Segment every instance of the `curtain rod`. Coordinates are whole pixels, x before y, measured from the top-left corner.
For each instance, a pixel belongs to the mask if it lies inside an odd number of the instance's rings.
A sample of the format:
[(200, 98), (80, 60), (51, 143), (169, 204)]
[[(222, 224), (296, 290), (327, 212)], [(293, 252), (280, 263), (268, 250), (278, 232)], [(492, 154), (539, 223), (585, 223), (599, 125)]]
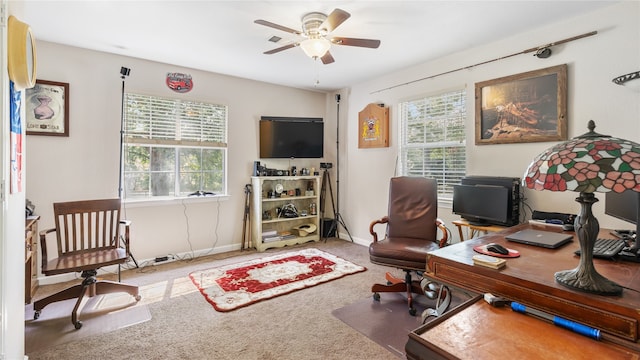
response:
[(536, 51), (542, 49), (576, 40), (586, 37), (592, 36), (597, 34), (597, 31), (592, 31), (587, 33), (568, 38), (544, 45), (527, 49), (523, 51), (500, 57), (463, 67), (448, 71), (414, 80), (400, 84), (395, 85), (385, 88), (371, 92), (370, 94), (373, 94), (392, 89), (397, 87), (404, 86), (417, 82), (437, 77), (459, 71), (473, 68), (474, 67), (501, 60), (518, 55), (525, 54)]

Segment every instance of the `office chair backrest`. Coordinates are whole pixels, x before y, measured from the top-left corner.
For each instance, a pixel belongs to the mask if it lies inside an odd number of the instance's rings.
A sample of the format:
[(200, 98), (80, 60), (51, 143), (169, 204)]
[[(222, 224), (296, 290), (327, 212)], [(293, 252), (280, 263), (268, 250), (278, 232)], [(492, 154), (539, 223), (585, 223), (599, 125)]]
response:
[(422, 239), (436, 241), (437, 231), (436, 221), (437, 217), (437, 184), (436, 180), (419, 177), (395, 177), (390, 180), (389, 201), (387, 235), (390, 237), (401, 237)]
[(59, 257), (63, 254), (82, 253), (101, 249), (118, 248), (120, 237), (120, 199), (105, 199), (101, 200), (76, 201), (53, 204)]

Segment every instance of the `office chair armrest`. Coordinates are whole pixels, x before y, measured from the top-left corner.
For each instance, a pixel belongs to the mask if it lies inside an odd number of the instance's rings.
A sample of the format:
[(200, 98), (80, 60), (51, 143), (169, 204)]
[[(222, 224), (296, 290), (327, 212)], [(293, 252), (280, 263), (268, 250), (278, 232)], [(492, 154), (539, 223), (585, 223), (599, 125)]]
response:
[(445, 226), (445, 222), (441, 219), (437, 218), (436, 221), (436, 226), (439, 228), (443, 235), (441, 239), (438, 241), (439, 245), (440, 249), (441, 248), (447, 245), (448, 241), (448, 236), (449, 232), (447, 227)]
[(388, 216), (385, 216), (380, 219), (372, 221), (369, 228), (369, 231), (373, 238), (373, 242), (377, 242), (378, 241), (378, 237), (376, 232), (374, 230), (374, 226), (378, 224), (384, 224), (388, 223), (389, 219)]
[[(120, 224), (124, 226), (124, 231), (125, 232), (121, 233), (123, 240), (126, 253), (128, 256), (130, 253), (130, 246), (129, 248), (130, 240), (130, 229), (131, 221), (129, 220), (120, 220)], [(123, 244), (118, 244), (121, 245)]]

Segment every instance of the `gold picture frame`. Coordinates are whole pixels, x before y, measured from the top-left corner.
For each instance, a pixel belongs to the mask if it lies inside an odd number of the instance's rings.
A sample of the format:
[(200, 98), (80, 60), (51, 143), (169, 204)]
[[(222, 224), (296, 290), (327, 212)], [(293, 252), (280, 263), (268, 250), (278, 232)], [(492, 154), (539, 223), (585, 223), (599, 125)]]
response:
[(565, 64), (481, 82), (475, 84), (476, 109), (475, 120), (475, 145), (532, 142), (563, 141), (567, 139), (567, 65)]
[(389, 108), (383, 105), (371, 103), (366, 106), (363, 110), (359, 112), (358, 137), (358, 148), (372, 148), (389, 147)]
[(69, 137), (69, 84), (65, 83), (42, 80), (36, 80), (35, 86), (26, 90), (25, 105), (26, 135), (35, 135), (60, 136)]

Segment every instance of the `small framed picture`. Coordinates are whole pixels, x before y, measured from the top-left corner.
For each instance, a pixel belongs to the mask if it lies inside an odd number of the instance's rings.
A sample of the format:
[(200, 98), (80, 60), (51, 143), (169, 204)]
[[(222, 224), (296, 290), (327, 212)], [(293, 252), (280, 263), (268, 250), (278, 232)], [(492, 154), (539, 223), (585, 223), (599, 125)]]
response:
[(37, 80), (34, 88), (26, 89), (25, 104), (25, 111), (26, 135), (39, 135), (58, 136), (69, 137), (69, 84), (65, 83), (42, 80)]
[(490, 144), (560, 141), (567, 139), (567, 64), (556, 66), (477, 83), (475, 87), (476, 106), (475, 127), (475, 145)]

